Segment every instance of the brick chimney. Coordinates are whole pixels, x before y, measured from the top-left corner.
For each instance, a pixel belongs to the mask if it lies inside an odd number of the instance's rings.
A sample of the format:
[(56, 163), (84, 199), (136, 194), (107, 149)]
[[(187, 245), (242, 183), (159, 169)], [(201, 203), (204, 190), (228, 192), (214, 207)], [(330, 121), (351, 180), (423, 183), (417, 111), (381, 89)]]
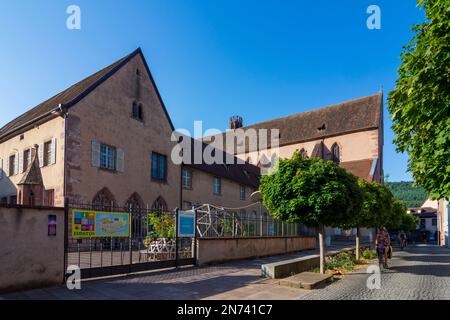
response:
[(243, 127), (243, 118), (239, 116), (234, 116), (230, 117), (230, 129), (238, 129), (242, 127)]

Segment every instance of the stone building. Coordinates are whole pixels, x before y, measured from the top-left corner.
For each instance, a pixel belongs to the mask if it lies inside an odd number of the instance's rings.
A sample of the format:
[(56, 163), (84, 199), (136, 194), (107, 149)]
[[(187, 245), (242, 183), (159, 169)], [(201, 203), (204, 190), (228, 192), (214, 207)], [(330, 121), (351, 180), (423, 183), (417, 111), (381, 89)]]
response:
[(63, 206), (65, 197), (72, 203), (87, 203), (109, 208), (129, 206), (168, 210), (178, 207), (188, 208), (195, 205), (207, 203), (251, 212), (265, 209), (252, 205), (250, 194), (258, 188), (261, 171), (274, 153), (286, 159), (298, 150), (304, 154), (334, 161), (359, 177), (372, 181), (383, 182), (383, 132), (382, 93), (245, 127), (241, 116), (230, 119), (230, 131), (214, 137), (225, 138), (227, 134), (241, 130), (245, 132), (276, 129), (279, 133), (275, 140), (279, 143), (276, 149), (270, 144), (264, 148), (236, 144), (235, 152), (227, 152), (234, 159), (232, 164), (185, 163), (175, 164), (170, 156), (176, 142), (171, 139), (174, 127), (141, 50), (137, 50), (40, 104), (0, 129), (0, 200), (3, 202), (53, 206)]
[[(177, 207), (188, 207), (195, 204), (209, 202), (228, 207), (251, 205), (249, 194), (258, 187), (255, 181), (259, 175), (259, 169), (248, 164), (236, 166), (231, 170), (223, 170), (220, 165), (195, 165), (185, 168), (172, 162), (171, 153), (174, 143), (171, 139), (174, 128), (141, 50), (139, 49), (40, 104), (0, 129), (0, 198), (2, 202), (54, 206), (63, 206), (65, 197), (73, 204), (92, 204), (106, 208), (133, 206), (153, 209), (172, 210)], [(251, 171), (251, 175), (247, 176), (241, 167)]]
[[(230, 129), (223, 133), (205, 138), (205, 143), (223, 147), (225, 151), (232, 153), (237, 157), (261, 168), (270, 167), (276, 158), (290, 158), (296, 151), (300, 152), (305, 156), (317, 157), (333, 161), (353, 174), (368, 181), (383, 183), (383, 95), (381, 91), (380, 93), (352, 100), (306, 112), (296, 114), (243, 127), (243, 118), (238, 116), (230, 118)], [(343, 231), (339, 229), (327, 228), (326, 233), (332, 235), (344, 235), (351, 236), (356, 230)]]

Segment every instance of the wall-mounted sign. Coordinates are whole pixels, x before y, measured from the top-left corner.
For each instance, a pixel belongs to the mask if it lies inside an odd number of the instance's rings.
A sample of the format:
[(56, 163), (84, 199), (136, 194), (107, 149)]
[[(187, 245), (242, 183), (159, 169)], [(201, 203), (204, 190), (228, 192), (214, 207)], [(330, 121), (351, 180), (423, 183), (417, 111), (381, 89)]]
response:
[(83, 210), (75, 210), (72, 211), (72, 238), (119, 237), (130, 237), (130, 213), (119, 213)]
[(56, 219), (57, 219), (56, 215), (48, 215), (48, 236), (56, 236), (56, 228), (57, 224)]
[(195, 235), (195, 228), (196, 222), (195, 224), (196, 215), (194, 210), (190, 210), (188, 211), (179, 211), (178, 216), (178, 237), (194, 237)]

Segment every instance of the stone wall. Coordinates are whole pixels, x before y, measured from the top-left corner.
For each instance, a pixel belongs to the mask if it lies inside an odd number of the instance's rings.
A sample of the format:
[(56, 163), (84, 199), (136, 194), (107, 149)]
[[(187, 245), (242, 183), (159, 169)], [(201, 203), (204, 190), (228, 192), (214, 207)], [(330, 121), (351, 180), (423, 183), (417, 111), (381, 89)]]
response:
[(197, 260), (199, 265), (242, 259), (275, 255), (305, 250), (311, 250), (316, 248), (316, 237), (310, 237), (300, 236), (298, 237), (275, 237), (253, 238), (228, 238), (198, 239), (197, 254)]
[[(60, 208), (34, 208), (22, 206), (0, 206), (0, 292), (10, 291), (48, 286), (62, 283), (64, 272), (64, 210)], [(48, 236), (48, 215), (56, 215), (56, 236)]]

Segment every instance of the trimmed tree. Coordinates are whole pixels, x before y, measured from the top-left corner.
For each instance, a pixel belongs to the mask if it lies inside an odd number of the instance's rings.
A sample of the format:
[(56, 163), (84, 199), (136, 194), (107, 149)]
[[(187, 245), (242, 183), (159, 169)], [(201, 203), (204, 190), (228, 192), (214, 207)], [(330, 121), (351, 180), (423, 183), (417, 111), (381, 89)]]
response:
[(408, 168), (411, 172), (417, 185), (423, 186), (434, 199), (450, 198), (450, 62), (450, 13), (448, 0), (419, 0), (418, 5), (425, 9), (426, 17), (425, 22), (414, 27), (415, 36), (404, 49), (401, 57), (402, 63), (398, 71), (399, 75), (395, 88), (389, 95), (389, 109), (394, 123), (393, 127), (396, 137), (394, 141), (397, 146), (397, 150), (401, 152), (408, 152), (409, 156)]
[(301, 223), (319, 228), (320, 265), (320, 272), (324, 273), (325, 258), (323, 238), (324, 234), (324, 226), (337, 227), (345, 227), (352, 218), (352, 215), (356, 214), (361, 210), (362, 200), (362, 195), (357, 183), (357, 178), (330, 161), (326, 162), (317, 158), (304, 158), (297, 151), (291, 159), (284, 159), (279, 161), (277, 170), (261, 178), (260, 189), (264, 205), (275, 218), (291, 223)]

